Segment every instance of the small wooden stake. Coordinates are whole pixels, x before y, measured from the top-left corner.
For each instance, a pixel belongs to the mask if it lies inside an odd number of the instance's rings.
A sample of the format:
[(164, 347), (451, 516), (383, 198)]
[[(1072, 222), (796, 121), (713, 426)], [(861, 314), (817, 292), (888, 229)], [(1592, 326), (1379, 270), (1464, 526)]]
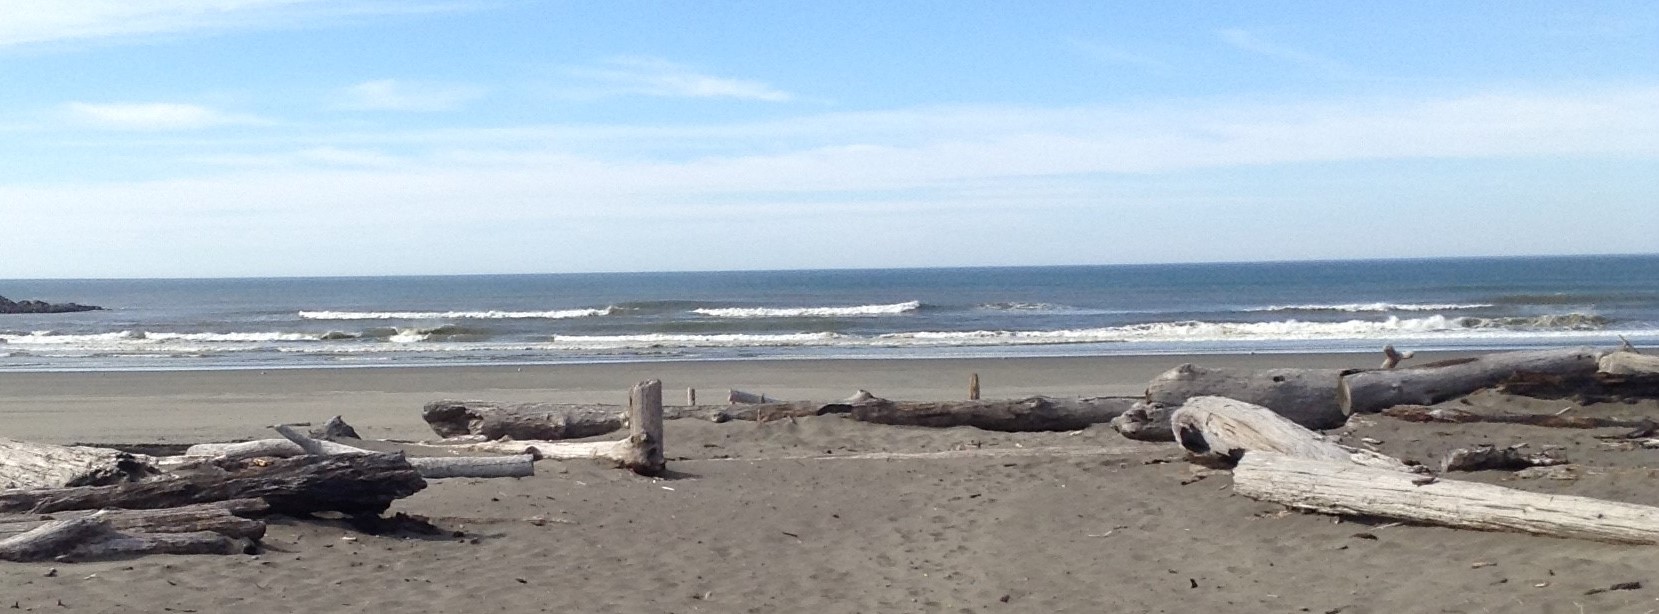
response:
[(978, 373), (971, 373), (969, 383), (969, 389), (968, 396), (969, 400), (980, 400), (980, 385)]
[(687, 387), (687, 405), (694, 407), (697, 405), (696, 394), (695, 388)]

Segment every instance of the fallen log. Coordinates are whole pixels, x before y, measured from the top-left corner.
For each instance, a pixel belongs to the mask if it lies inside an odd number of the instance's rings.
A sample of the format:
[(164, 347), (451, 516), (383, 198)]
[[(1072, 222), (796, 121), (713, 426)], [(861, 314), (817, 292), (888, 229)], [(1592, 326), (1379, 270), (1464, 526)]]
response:
[(1321, 513), (1375, 517), (1477, 530), (1521, 532), (1548, 536), (1636, 544), (1659, 544), (1659, 508), (1569, 495), (1536, 493), (1480, 483), (1438, 479), (1352, 463), (1297, 458), (1266, 451), (1246, 452), (1232, 472), (1235, 492), (1250, 498)]
[(149, 554), (230, 554), (243, 552), (250, 548), (251, 540), (236, 538), (212, 531), (161, 533), (130, 533), (117, 531), (106, 523), (106, 511), (73, 519), (47, 522), (27, 532), (0, 541), (0, 560), (24, 562), (50, 559), (78, 560)]
[(380, 514), (393, 500), (408, 496), (426, 487), (417, 470), (399, 454), (353, 454), (321, 457), (309, 456), (270, 460), (226, 461), (226, 475), (189, 475), (143, 482), (112, 485), (0, 492), (0, 512), (28, 511), (36, 513), (99, 508), (154, 509), (247, 498), (263, 498), (274, 512), (295, 515), (334, 510), (350, 514)]
[(611, 405), (587, 405), (528, 403), (507, 404), (482, 401), (463, 401), (443, 400), (429, 403), (423, 408), (422, 417), (440, 437), (474, 434), (482, 435), (491, 439), (501, 438), (551, 440), (584, 438), (616, 431), (624, 427), (624, 415), (619, 407)]
[(1394, 369), (1357, 371), (1340, 377), (1337, 388), (1338, 405), (1345, 414), (1372, 413), (1398, 405), (1430, 405), (1496, 385), (1525, 374), (1560, 376), (1593, 374), (1602, 351), (1586, 347), (1500, 353)]
[(1633, 351), (1615, 351), (1607, 354), (1599, 359), (1597, 371), (1602, 374), (1627, 376), (1634, 375), (1659, 375), (1659, 356), (1639, 354)]
[(99, 512), (83, 511), (59, 512), (46, 517), (36, 514), (25, 515), (15, 514), (0, 515), (0, 541), (27, 532), (51, 521), (68, 520), (98, 513), (106, 526), (119, 531), (141, 533), (166, 533), (213, 532), (235, 538), (262, 539), (266, 529), (265, 523), (249, 517), (267, 513), (270, 506), (260, 499), (241, 499), (152, 510), (130, 510), (112, 509)]
[[(438, 458), (405, 458), (424, 478), (434, 479), (464, 477), (473, 478), (524, 477), (534, 475), (534, 456), (522, 455), (494, 457)], [(319, 440), (301, 434), (286, 425), (277, 425), (272, 428), (306, 454), (322, 456), (344, 454), (374, 454), (375, 452), (339, 443)]]
[(1138, 402), (1119, 416), (1110, 420), (1110, 425), (1126, 438), (1142, 441), (1175, 441), (1175, 435), (1170, 422), (1170, 414), (1176, 409), (1165, 405)]
[(29, 489), (103, 485), (148, 479), (161, 473), (148, 456), (131, 454), (111, 449), (82, 446), (62, 446), (5, 439), (0, 439), (0, 489)]
[(1191, 398), (1205, 396), (1222, 396), (1268, 408), (1309, 429), (1327, 429), (1343, 426), (1349, 414), (1337, 402), (1337, 388), (1345, 371), (1340, 369), (1293, 368), (1261, 369), (1205, 367), (1188, 363), (1171, 369), (1153, 379), (1147, 387), (1146, 400), (1151, 403), (1177, 407)]
[(1572, 399), (1581, 403), (1590, 403), (1659, 398), (1659, 356), (1649, 356), (1625, 350), (1607, 353), (1597, 361), (1597, 369), (1594, 373), (1552, 374), (1525, 374), (1504, 382), (1498, 387), (1503, 392), (1536, 398), (1557, 399)]
[(1482, 414), (1446, 407), (1428, 407), (1417, 405), (1402, 405), (1384, 409), (1380, 413), (1385, 416), (1410, 422), (1429, 423), (1492, 423), (1515, 424), (1544, 427), (1584, 429), (1603, 428), (1640, 428), (1654, 425), (1654, 421), (1644, 418), (1610, 418), (1557, 414), (1516, 414), (1512, 413)]
[(1192, 398), (1171, 414), (1171, 424), (1177, 441), (1193, 460), (1201, 464), (1226, 467), (1236, 463), (1246, 452), (1265, 451), (1312, 460), (1361, 463), (1406, 472), (1416, 471), (1397, 459), (1372, 452), (1350, 448), (1328, 440), (1322, 435), (1310, 430), (1267, 408), (1225, 397), (1209, 396)]
[(822, 413), (845, 413), (854, 420), (879, 424), (931, 427), (950, 427), (967, 426), (994, 431), (1011, 432), (1064, 431), (1079, 430), (1095, 424), (1107, 423), (1125, 412), (1141, 400), (1129, 397), (1104, 397), (1069, 399), (1033, 397), (1025, 399), (934, 402), (899, 402), (876, 398), (843, 403), (846, 409), (833, 405), (822, 407)]

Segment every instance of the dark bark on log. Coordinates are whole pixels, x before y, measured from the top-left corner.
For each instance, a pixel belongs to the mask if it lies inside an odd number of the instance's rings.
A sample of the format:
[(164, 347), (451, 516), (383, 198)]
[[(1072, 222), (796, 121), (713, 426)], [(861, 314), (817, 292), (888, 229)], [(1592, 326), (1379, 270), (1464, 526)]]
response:
[(1106, 397), (1071, 399), (1033, 397), (1028, 399), (933, 402), (899, 402), (882, 399), (872, 399), (845, 404), (845, 411), (835, 404), (823, 406), (820, 413), (845, 413), (855, 420), (880, 424), (932, 427), (969, 426), (993, 431), (1016, 432), (1079, 430), (1095, 424), (1106, 423), (1130, 409), (1139, 399), (1128, 397)]
[(1160, 375), (1149, 383), (1146, 395), (1147, 402), (1175, 407), (1191, 398), (1203, 396), (1221, 396), (1268, 408), (1302, 426), (1318, 430), (1334, 428), (1344, 425), (1348, 415), (1337, 403), (1337, 388), (1344, 371), (1339, 369), (1306, 369), (1294, 368), (1272, 369), (1217, 368), (1183, 364)]
[(126, 453), (111, 449), (80, 446), (62, 446), (4, 439), (0, 439), (0, 489), (60, 488), (64, 487), (104, 485), (148, 479), (161, 473), (153, 466), (151, 457)]
[(1382, 410), (1382, 415), (1410, 422), (1429, 423), (1498, 423), (1560, 428), (1588, 429), (1599, 428), (1639, 428), (1654, 424), (1651, 420), (1643, 418), (1605, 418), (1585, 416), (1542, 414), (1481, 414), (1450, 408), (1434, 408), (1415, 405), (1403, 405)]
[(322, 440), (333, 441), (344, 439), (362, 439), (356, 430), (344, 421), (342, 416), (337, 415), (325, 422), (322, 426), (312, 429), (309, 433), (311, 437)]
[(1595, 373), (1601, 352), (1587, 347), (1501, 353), (1403, 368), (1354, 372), (1341, 377), (1338, 388), (1338, 405), (1347, 413), (1372, 413), (1398, 405), (1430, 405), (1496, 385), (1526, 374), (1558, 376), (1589, 375)]
[(1570, 399), (1581, 404), (1615, 402), (1637, 399), (1659, 399), (1659, 374), (1631, 373), (1597, 373), (1562, 375), (1523, 374), (1502, 383), (1496, 388), (1502, 392), (1539, 399)]
[(71, 561), (93, 560), (155, 554), (206, 554), (223, 555), (247, 553), (254, 550), (249, 540), (235, 538), (213, 532), (163, 533), (120, 533), (112, 532), (91, 542), (78, 545), (63, 556)]
[(1176, 441), (1170, 418), (1175, 408), (1159, 404), (1138, 402), (1123, 414), (1111, 420), (1110, 425), (1125, 437), (1133, 440), (1159, 442), (1171, 442)]
[(369, 454), (320, 457), (308, 456), (274, 460), (227, 463), (228, 476), (194, 475), (154, 481), (106, 486), (20, 491), (0, 493), (0, 512), (31, 511), (35, 513), (113, 507), (132, 509), (152, 509), (245, 498), (263, 498), (275, 512), (296, 515), (325, 511), (338, 511), (350, 514), (377, 514), (384, 511), (393, 500), (414, 494), (426, 486), (416, 469), (399, 454)]
[(479, 401), (462, 401), (445, 400), (429, 403), (423, 408), (422, 417), (440, 437), (475, 434), (494, 439), (505, 437), (524, 440), (549, 440), (572, 439), (604, 434), (621, 429), (624, 425), (623, 408), (612, 405), (581, 405), (530, 403), (508, 404)]

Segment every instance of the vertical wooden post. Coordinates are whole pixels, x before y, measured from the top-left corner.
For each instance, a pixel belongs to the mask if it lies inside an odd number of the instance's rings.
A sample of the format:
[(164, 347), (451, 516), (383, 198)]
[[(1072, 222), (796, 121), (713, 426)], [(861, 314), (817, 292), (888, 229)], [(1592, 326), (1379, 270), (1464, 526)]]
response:
[(695, 388), (689, 387), (687, 389), (687, 406), (697, 406), (696, 392)]
[(978, 373), (971, 373), (969, 381), (969, 387), (968, 396), (969, 400), (980, 400), (980, 385)]
[(629, 411), (629, 425), (630, 433), (628, 441), (631, 449), (622, 465), (638, 474), (652, 476), (661, 474), (666, 467), (663, 445), (663, 424), (662, 391), (660, 380), (651, 380), (634, 385), (630, 392)]

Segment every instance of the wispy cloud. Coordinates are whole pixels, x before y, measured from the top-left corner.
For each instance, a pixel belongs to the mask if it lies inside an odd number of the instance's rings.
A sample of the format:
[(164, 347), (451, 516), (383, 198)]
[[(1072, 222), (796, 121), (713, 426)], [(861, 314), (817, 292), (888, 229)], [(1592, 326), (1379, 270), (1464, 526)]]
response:
[(1225, 29), (1217, 32), (1224, 42), (1240, 50), (1334, 74), (1347, 74), (1351, 70), (1341, 62), (1291, 47), (1266, 40), (1248, 31), (1240, 29)]
[(467, 85), (397, 81), (390, 78), (365, 82), (346, 88), (342, 93), (340, 106), (345, 109), (426, 112), (453, 110), (484, 96), (485, 92), (483, 88)]
[(230, 125), (257, 125), (274, 123), (267, 119), (252, 115), (228, 113), (207, 107), (191, 104), (158, 102), (136, 103), (101, 103), (71, 102), (64, 105), (64, 110), (73, 122), (94, 127), (122, 130), (156, 131), (191, 130)]
[(1084, 56), (1098, 62), (1108, 64), (1129, 66), (1157, 73), (1167, 73), (1173, 68), (1169, 63), (1152, 57), (1127, 51), (1094, 41), (1073, 38), (1066, 41), (1070, 48)]
[(607, 60), (596, 66), (571, 68), (566, 71), (570, 76), (589, 82), (565, 93), (576, 96), (598, 98), (622, 95), (638, 95), (675, 98), (725, 98), (773, 102), (785, 102), (795, 99), (794, 95), (759, 81), (716, 76), (701, 72), (691, 67), (658, 58), (642, 57), (619, 57)]
[(360, 16), (462, 10), (469, 4), (462, 0), (238, 0), (0, 0), (0, 47), (83, 40), (138, 37), (208, 31), (269, 27), (283, 27), (319, 20), (331, 20)]

